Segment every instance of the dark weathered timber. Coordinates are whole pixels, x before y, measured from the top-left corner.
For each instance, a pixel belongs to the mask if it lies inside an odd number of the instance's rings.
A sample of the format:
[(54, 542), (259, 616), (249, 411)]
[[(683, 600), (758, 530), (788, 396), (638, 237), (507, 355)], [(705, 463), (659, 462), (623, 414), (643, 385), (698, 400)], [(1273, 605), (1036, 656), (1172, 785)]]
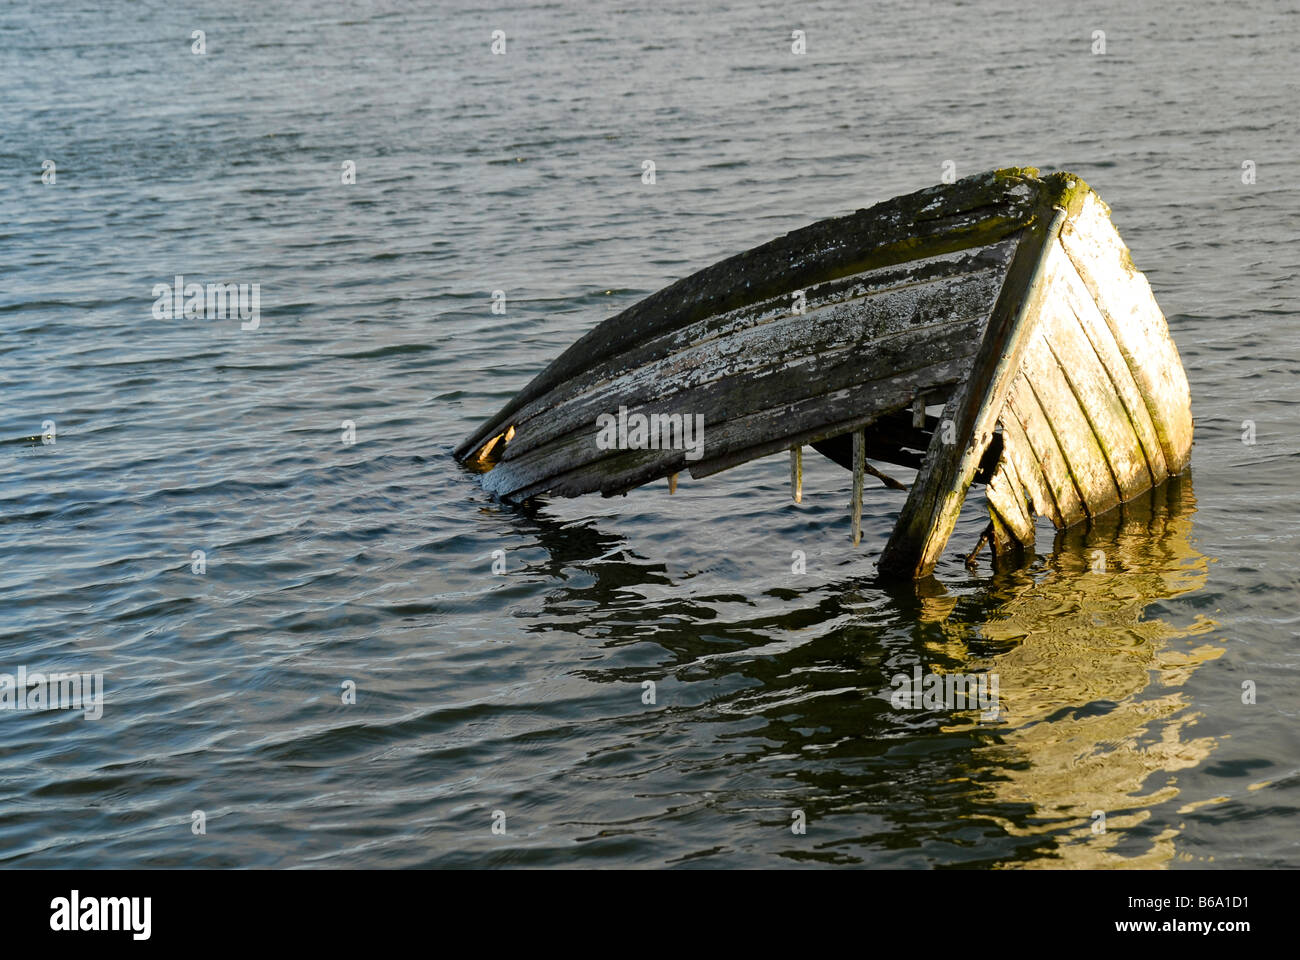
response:
[[(681, 450), (596, 450), (594, 421), (527, 455), (513, 455), (511, 444), (494, 470), (484, 477), (485, 488), (507, 500), (521, 500), (547, 491), (548, 482), (563, 482), (570, 495), (592, 492), (614, 495), (686, 466), (697, 479), (746, 461), (820, 438), (829, 414), (844, 408), (859, 411), (863, 423), (886, 411), (908, 403), (915, 385), (958, 381), (969, 367), (969, 355), (946, 356), (952, 348), (973, 347), (969, 341), (939, 337), (929, 342), (916, 341), (908, 361), (919, 359), (926, 365), (891, 377), (885, 370), (895, 356), (892, 351), (867, 364), (846, 356), (833, 368), (824, 370), (829, 392), (800, 397), (810, 384), (798, 371), (778, 371), (764, 385), (765, 391), (752, 386), (744, 395), (719, 398), (712, 408), (719, 419), (711, 422), (705, 414), (706, 450), (704, 459), (691, 463)], [(669, 414), (680, 408), (669, 398), (661, 404), (647, 404), (634, 408), (637, 412)], [(863, 368), (864, 382), (852, 382), (853, 369)], [(687, 403), (688, 413), (702, 407), (704, 400)], [(714, 398), (713, 390), (701, 389), (700, 396)]]
[[(792, 313), (788, 298), (772, 305), (761, 321), (734, 326), (724, 334), (712, 329), (701, 343), (690, 342), (657, 360), (589, 386), (580, 377), (517, 412), (516, 431), (488, 482), (489, 490), (506, 499), (520, 499), (561, 466), (566, 473), (592, 466), (588, 491), (610, 492), (609, 479), (643, 458), (622, 456), (629, 451), (597, 449), (593, 426), (598, 416), (624, 408), (639, 414), (704, 414), (708, 436), (707, 459), (727, 457), (739, 450), (779, 438), (766, 431), (749, 439), (736, 430), (746, 418), (873, 381), (891, 378), (969, 356), (977, 344), (985, 313), (996, 295), (1011, 248), (996, 247), (962, 259), (966, 272), (925, 279), (896, 274), (888, 286), (871, 286), (869, 277), (861, 286), (839, 294), (846, 299), (826, 302), (817, 289), (806, 291), (806, 312)], [(803, 420), (787, 419), (789, 439), (800, 429), (827, 422), (826, 410), (838, 409), (829, 398), (824, 410), (805, 409)], [(918, 379), (918, 390), (963, 378), (963, 365), (938, 378)], [(674, 468), (674, 458), (666, 451), (662, 457), (664, 474)]]
[(517, 456), (572, 429), (586, 429), (593, 406), (623, 400), (650, 402), (667, 395), (680, 399), (680, 386), (688, 380), (693, 387), (731, 377), (758, 378), (768, 368), (793, 367), (800, 356), (818, 357), (824, 350), (846, 350), (918, 327), (935, 326), (979, 312), (981, 302), (994, 296), (1010, 254), (1009, 242), (996, 242), (984, 247), (938, 254), (902, 264), (873, 269), (797, 290), (803, 295), (804, 313), (796, 312), (791, 291), (668, 330), (648, 341), (629, 344), (624, 352), (591, 365), (514, 411), (510, 421), (522, 434), (515, 446)]
[[(583, 336), (456, 449), (455, 456), (483, 474), (484, 488), (505, 501), (520, 502), (539, 495), (621, 494), (665, 476), (671, 493), (681, 469), (700, 479), (762, 456), (789, 452), (793, 501), (803, 500), (802, 446), (808, 445), (852, 471), (851, 530), (855, 545), (860, 535), (865, 475), (902, 489), (870, 459), (918, 471), (879, 563), (881, 574), (919, 578), (931, 572), (945, 547), (971, 483), (984, 483), (990, 521), (969, 563), (987, 541), (998, 561), (1033, 547), (1037, 516), (1061, 529), (1104, 514), (1187, 468), (1193, 425), (1186, 378), (1163, 316), (1099, 199), (1078, 177), (1017, 168), (966, 178), (807, 227), (701, 271), (643, 300)], [(636, 417), (705, 418), (705, 441), (691, 446), (610, 442), (596, 425), (616, 413)], [(928, 416), (925, 407), (944, 403), (940, 417)]]
[(583, 336), (535, 378), (518, 395), (456, 448), (455, 457), (463, 459), (510, 424), (520, 408), (595, 366), (673, 330), (710, 317), (853, 274), (953, 251), (984, 247), (1018, 231), (1033, 214), (1036, 190), (1031, 187), (1036, 172), (1026, 169), (980, 175), (898, 197), (843, 217), (818, 222), (700, 271), (644, 299)]
[[(940, 429), (941, 421), (939, 417), (925, 415), (923, 426), (918, 428), (911, 425), (916, 422), (914, 413), (900, 412), (881, 416), (865, 429), (868, 448), (871, 452), (871, 459), (919, 470), (924, 460), (924, 452), (929, 444), (932, 434)], [(815, 450), (847, 469), (852, 470), (851, 438), (845, 433), (813, 444)], [(995, 472), (1002, 454), (1001, 435), (997, 434), (992, 439), (981, 460), (974, 478), (975, 483), (986, 484)]]
[(863, 430), (855, 430), (852, 435), (853, 459), (853, 477), (851, 511), (852, 542), (855, 547), (860, 541), (861, 531), (862, 500), (864, 485), (866, 460), (865, 455), (865, 443)]

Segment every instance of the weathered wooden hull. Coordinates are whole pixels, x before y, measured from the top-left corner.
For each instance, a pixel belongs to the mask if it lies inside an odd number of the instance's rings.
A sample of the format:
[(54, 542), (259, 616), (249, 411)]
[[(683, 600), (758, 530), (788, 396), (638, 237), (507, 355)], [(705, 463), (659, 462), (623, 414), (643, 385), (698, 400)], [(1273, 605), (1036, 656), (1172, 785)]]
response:
[(1101, 201), (1090, 194), (1046, 255), (1050, 297), (1045, 302), (1000, 417), (1004, 461), (986, 492), (997, 536), (994, 545), (1027, 546), (1033, 542), (1032, 518), (1022, 506), (1027, 501), (1059, 528), (1074, 525), (1129, 500), (1187, 468), (1192, 437), (1188, 383), (1176, 349), (1145, 278), (1132, 265)]
[[(881, 571), (923, 577), (938, 560), (971, 482), (986, 482), (995, 554), (1032, 544), (1035, 513), (1066, 527), (1115, 506), (1185, 468), (1192, 438), (1186, 379), (1159, 309), (1111, 224), (1106, 207), (1078, 178), (1017, 169), (996, 172), (908, 195), (844, 217), (815, 224), (681, 280), (603, 323), (573, 345), (456, 450), (456, 457), (479, 467), (487, 490), (512, 503), (538, 495), (616, 494), (687, 469), (697, 479), (753, 459), (809, 444), (856, 471), (855, 494), (874, 460), (920, 468), (896, 527), (881, 557)], [(924, 417), (925, 404), (947, 402), (942, 418)]]

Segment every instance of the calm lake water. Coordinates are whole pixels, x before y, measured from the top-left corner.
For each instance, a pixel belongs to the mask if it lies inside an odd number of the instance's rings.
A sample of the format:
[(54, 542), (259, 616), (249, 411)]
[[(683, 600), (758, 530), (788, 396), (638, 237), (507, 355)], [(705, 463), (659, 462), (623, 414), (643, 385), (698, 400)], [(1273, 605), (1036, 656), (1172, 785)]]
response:
[[(0, 864), (34, 867), (641, 866), (1299, 866), (1300, 740), (1297, 735), (1300, 610), (1300, 414), (1297, 4), (971, 3), (647, 3), (462, 5), (266, 1), (226, 5), (49, 3), (0, 11), (0, 379), (0, 670), (102, 672), (105, 712), (0, 711)], [(873, 574), (902, 495), (869, 486), (862, 546), (849, 543), (849, 474), (809, 451), (803, 504), (792, 505), (782, 457), (667, 489), (502, 508), (449, 452), (584, 330), (675, 279), (789, 230), (938, 182), (949, 160), (960, 177), (1007, 164), (1074, 171), (1100, 191), (1166, 313), (1192, 386), (1197, 436), (1191, 476), (1002, 574), (961, 564), (981, 525), (977, 492), (932, 583), (882, 588)], [(891, 676), (915, 668), (999, 674), (1002, 715), (891, 707)], [(243, 331), (238, 319), (153, 318), (154, 284), (188, 281), (260, 283), (260, 327)], [(807, 54), (791, 53), (791, 31), (806, 31)]]

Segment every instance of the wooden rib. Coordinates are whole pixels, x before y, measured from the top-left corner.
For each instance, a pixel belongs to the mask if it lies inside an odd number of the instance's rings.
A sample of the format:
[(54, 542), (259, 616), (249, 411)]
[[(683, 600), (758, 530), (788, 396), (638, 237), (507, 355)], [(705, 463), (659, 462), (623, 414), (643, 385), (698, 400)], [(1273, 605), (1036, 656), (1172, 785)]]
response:
[[(991, 545), (992, 554), (995, 562), (1012, 553), (1023, 545), (1019, 543), (1014, 535), (995, 509), (990, 505), (990, 522), (985, 532)], [(982, 537), (981, 544), (977, 544), (976, 550), (967, 560), (968, 565), (972, 565), (972, 560), (982, 544)]]
[[(1018, 485), (1012, 480), (1005, 469), (999, 469), (990, 480), (985, 489), (985, 497), (992, 518), (999, 520), (1015, 543), (1024, 546), (1033, 542), (1033, 522), (1026, 514)], [(1003, 460), (1004, 467), (1008, 461)]]
[(1011, 541), (1005, 530), (999, 531), (995, 519), (991, 518), (989, 523), (985, 526), (974, 548), (964, 559), (965, 565), (970, 568), (976, 568), (978, 555), (986, 542), (990, 543), (991, 550), (995, 558), (999, 555), (999, 537), (1009, 550)]
[(1040, 328), (1027, 349), (1024, 362), (1024, 375), (1035, 394), (1064, 456), (1064, 460), (1089, 516), (1094, 516), (1118, 505), (1121, 501), (1121, 495), (1114, 476), (1088, 421), (1071, 387), (1046, 340), (1047, 331)]
[(918, 395), (913, 402), (912, 413), (912, 426), (919, 429), (925, 427), (926, 417), (926, 405), (924, 395)]
[(1008, 398), (1008, 407), (1025, 439), (1056, 505), (1058, 517), (1053, 520), (1058, 529), (1075, 524), (1087, 518), (1088, 514), (1051, 427), (1028, 380), (1022, 375), (1013, 387)]
[(1112, 383), (1069, 305), (1059, 295), (1054, 301), (1044, 331), (1047, 344), (1086, 419), (1119, 493), (1120, 500), (1129, 500), (1151, 487), (1152, 481), (1144, 454)]
[(670, 495), (675, 494), (678, 481), (678, 473), (674, 472), (668, 476), (669, 490)]
[(1179, 354), (1169, 335), (1168, 326), (1144, 276), (1134, 266), (1128, 250), (1110, 222), (1108, 210), (1098, 197), (1087, 196), (1080, 212), (1062, 236), (1062, 244), (1092, 299), (1096, 302), (1119, 347), (1145, 403), (1171, 475), (1183, 472), (1189, 462), (1192, 434), (1189, 387)]
[(1034, 543), (1034, 516), (1028, 504), (1028, 498), (1014, 464), (1008, 456), (1004, 445), (1004, 452), (998, 463), (997, 471), (989, 480), (989, 484), (996, 488), (995, 497), (1002, 502), (997, 503), (997, 510), (1004, 518), (1007, 525), (1020, 543), (1026, 545)]
[(800, 503), (802, 498), (802, 445), (797, 445), (790, 448), (791, 485), (793, 502)]
[(868, 462), (865, 465), (865, 472), (870, 475), (878, 479), (887, 487), (898, 490), (907, 491), (908, 487), (904, 484), (879, 470)]
[(1008, 461), (1014, 464), (1018, 478), (1031, 501), (1033, 513), (1046, 517), (1058, 528), (1065, 526), (1055, 498), (1030, 445), (1023, 428), (1014, 413), (1008, 407), (1000, 421), (1004, 454)]
[(1160, 442), (1141, 392), (1109, 326), (1079, 275), (1073, 261), (1069, 261), (1069, 269), (1063, 271), (1058, 292), (1070, 308), (1106, 372), (1127, 416), (1143, 453), (1153, 485), (1162, 482), (1168, 475), (1168, 469)]
[(1032, 546), (1036, 535), (1034, 512), (1030, 503), (1030, 497), (1014, 462), (1004, 454), (1005, 466), (1008, 476), (1014, 486), (1015, 500), (1022, 514), (1024, 526), (1020, 530), (1021, 544), (1027, 547)]

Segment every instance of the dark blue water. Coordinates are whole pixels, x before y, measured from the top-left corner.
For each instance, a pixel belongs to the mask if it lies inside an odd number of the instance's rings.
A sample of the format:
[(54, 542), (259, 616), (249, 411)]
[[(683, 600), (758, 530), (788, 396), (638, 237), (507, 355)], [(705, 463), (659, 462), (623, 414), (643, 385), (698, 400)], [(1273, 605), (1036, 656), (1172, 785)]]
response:
[[(23, 866), (1171, 866), (1299, 865), (1297, 692), (1299, 196), (1295, 112), (1300, 11), (1294, 3), (827, 3), (429, 4), (284, 1), (220, 5), (51, 3), (0, 10), (0, 670), (102, 672), (105, 712), (0, 711), (0, 863)], [(938, 182), (946, 160), (960, 176), (1014, 163), (1077, 172), (1100, 191), (1165, 311), (1191, 381), (1197, 434), (1190, 478), (1007, 573), (965, 569), (958, 555), (980, 529), (972, 510), (932, 583), (884, 589), (872, 577), (900, 495), (870, 488), (861, 548), (848, 542), (849, 474), (809, 454), (803, 504), (791, 504), (781, 457), (680, 486), (503, 509), (449, 451), (584, 330), (676, 278), (804, 224)], [(999, 673), (1003, 715), (992, 725), (961, 711), (893, 709), (890, 676), (914, 669)], [(175, 277), (261, 284), (260, 328), (229, 319), (152, 318), (153, 287)], [(506, 315), (490, 312), (492, 290), (506, 292)], [(806, 31), (807, 54), (790, 52), (794, 29)]]

